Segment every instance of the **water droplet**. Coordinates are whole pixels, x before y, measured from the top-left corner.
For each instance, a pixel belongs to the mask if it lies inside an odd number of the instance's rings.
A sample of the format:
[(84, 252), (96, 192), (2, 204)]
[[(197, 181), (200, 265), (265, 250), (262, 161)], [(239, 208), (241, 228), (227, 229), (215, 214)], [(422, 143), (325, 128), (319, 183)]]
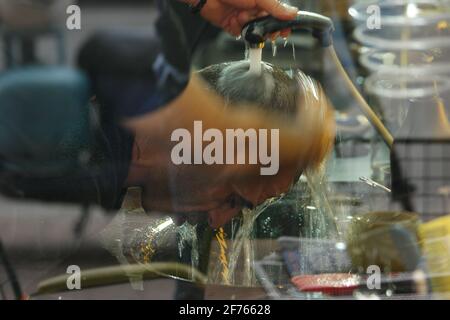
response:
[(275, 41), (272, 41), (272, 53), (273, 57), (275, 57), (277, 53), (277, 45)]
[(341, 250), (345, 250), (346, 248), (346, 244), (342, 242), (338, 242), (337, 244), (336, 242), (336, 249)]
[(290, 70), (286, 71), (287, 75), (292, 79), (294, 78), (294, 72), (292, 68)]

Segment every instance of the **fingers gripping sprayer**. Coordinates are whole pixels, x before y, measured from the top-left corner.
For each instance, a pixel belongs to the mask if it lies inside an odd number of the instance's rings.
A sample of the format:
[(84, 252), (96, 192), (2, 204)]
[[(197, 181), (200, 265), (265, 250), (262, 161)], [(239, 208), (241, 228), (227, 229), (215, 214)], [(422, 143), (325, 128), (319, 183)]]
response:
[(393, 141), (393, 137), (370, 107), (354, 85), (342, 65), (334, 49), (332, 35), (334, 31), (334, 26), (331, 19), (322, 15), (310, 12), (303, 11), (299, 11), (296, 18), (292, 20), (280, 20), (271, 16), (263, 17), (252, 21), (246, 24), (242, 31), (242, 37), (250, 48), (262, 48), (268, 35), (285, 29), (300, 30), (305, 30), (310, 31), (313, 36), (318, 40), (321, 46), (325, 48), (335, 63), (339, 71), (356, 100), (361, 110), (368, 119), (380, 134), (388, 146), (392, 147)]

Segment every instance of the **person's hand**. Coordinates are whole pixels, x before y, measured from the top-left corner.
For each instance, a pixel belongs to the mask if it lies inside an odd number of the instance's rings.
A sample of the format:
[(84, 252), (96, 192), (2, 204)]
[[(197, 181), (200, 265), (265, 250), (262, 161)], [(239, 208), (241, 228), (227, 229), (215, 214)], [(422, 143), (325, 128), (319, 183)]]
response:
[[(213, 24), (225, 30), (235, 36), (239, 36), (245, 24), (252, 20), (263, 16), (270, 15), (283, 20), (287, 20), (294, 19), (298, 11), (298, 8), (290, 6), (277, 0), (208, 0), (201, 13), (204, 18)], [(280, 35), (285, 37), (289, 34), (289, 30), (283, 30)]]

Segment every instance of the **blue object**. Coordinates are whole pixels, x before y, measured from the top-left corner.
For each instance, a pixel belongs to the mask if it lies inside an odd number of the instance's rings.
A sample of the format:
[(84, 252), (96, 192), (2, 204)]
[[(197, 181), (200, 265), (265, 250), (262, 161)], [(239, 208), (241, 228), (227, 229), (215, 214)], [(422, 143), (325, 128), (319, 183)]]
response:
[(417, 237), (404, 227), (399, 224), (391, 226), (389, 232), (392, 240), (398, 252), (399, 257), (403, 263), (405, 267), (406, 271), (412, 272), (418, 269), (420, 263), (422, 258), (420, 249), (418, 245), (418, 241)]
[(73, 170), (88, 153), (91, 141), (90, 112), (88, 105), (90, 96), (89, 82), (83, 74), (76, 70), (59, 67), (31, 67), (26, 68), (10, 70), (0, 74), (0, 164), (4, 170), (22, 175), (38, 177), (43, 176), (56, 175)]

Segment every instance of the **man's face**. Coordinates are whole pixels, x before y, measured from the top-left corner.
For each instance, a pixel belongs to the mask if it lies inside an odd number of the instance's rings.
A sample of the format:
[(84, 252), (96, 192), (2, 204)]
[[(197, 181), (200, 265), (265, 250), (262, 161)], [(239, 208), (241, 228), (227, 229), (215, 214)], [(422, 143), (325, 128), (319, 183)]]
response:
[[(277, 196), (287, 192), (297, 174), (295, 172), (284, 169), (274, 176), (260, 176), (255, 179), (237, 179), (235, 177), (247, 169), (238, 165), (234, 166), (180, 165), (174, 165), (168, 156), (163, 153), (156, 156), (157, 152), (154, 148), (151, 157), (146, 157), (142, 141), (136, 136), (134, 159), (132, 165), (134, 174), (139, 176), (143, 186), (143, 206), (147, 210), (175, 213), (179, 220), (202, 217), (208, 220), (211, 227), (216, 228), (225, 224), (241, 212), (243, 208), (257, 206), (269, 198)], [(139, 156), (135, 155), (139, 151)]]

